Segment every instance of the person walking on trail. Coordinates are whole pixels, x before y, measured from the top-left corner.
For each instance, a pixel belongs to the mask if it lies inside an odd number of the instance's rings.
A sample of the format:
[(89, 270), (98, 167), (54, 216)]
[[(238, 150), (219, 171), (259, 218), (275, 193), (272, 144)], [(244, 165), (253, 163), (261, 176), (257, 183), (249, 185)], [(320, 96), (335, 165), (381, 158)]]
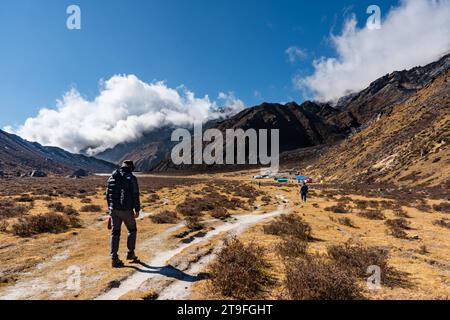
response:
[(107, 183), (106, 198), (109, 209), (112, 233), (110, 243), (110, 252), (112, 260), (112, 268), (120, 268), (124, 266), (118, 255), (122, 223), (124, 223), (128, 231), (127, 246), (128, 249), (127, 260), (136, 263), (140, 261), (135, 254), (135, 250), (137, 234), (137, 227), (136, 218), (138, 218), (141, 210), (140, 203), (140, 193), (137, 179), (133, 174), (135, 167), (133, 161), (127, 160), (122, 163), (121, 168), (113, 172)]
[(304, 181), (300, 189), (301, 196), (301, 200), (304, 202), (307, 202), (307, 197), (309, 190), (308, 186), (305, 181)]

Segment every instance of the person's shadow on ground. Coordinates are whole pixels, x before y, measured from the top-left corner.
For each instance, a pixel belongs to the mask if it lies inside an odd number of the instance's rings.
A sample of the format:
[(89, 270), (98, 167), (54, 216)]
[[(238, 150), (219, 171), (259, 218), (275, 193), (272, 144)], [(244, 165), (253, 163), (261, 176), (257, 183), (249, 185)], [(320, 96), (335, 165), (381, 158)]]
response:
[(174, 278), (174, 279), (186, 282), (191, 282), (191, 283), (199, 281), (207, 278), (207, 274), (201, 273), (196, 276), (190, 275), (170, 265), (168, 265), (161, 267), (156, 267), (148, 265), (142, 262), (137, 263), (142, 267), (134, 266), (126, 266), (135, 270), (142, 273), (157, 274), (170, 278)]

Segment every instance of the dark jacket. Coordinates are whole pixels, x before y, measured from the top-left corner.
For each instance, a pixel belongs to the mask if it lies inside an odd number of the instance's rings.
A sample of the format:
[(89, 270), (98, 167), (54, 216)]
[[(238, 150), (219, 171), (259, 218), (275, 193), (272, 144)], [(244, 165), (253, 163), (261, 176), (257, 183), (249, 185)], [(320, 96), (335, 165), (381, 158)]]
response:
[(308, 186), (307, 185), (303, 185), (300, 190), (301, 192), (301, 194), (307, 194), (309, 190)]
[(132, 173), (132, 171), (126, 168), (122, 168), (113, 172), (107, 183), (106, 198), (108, 204), (109, 210), (124, 210), (128, 211), (131, 210), (135, 210), (135, 212), (139, 212), (141, 210), (140, 201), (140, 194), (137, 179)]

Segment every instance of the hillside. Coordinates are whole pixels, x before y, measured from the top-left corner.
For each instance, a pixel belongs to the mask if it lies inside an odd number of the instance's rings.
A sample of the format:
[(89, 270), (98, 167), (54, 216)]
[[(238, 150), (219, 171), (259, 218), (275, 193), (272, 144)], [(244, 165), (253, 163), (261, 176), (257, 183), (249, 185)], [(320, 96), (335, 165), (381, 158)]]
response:
[(396, 104), (402, 103), (434, 79), (445, 73), (450, 67), (450, 53), (437, 61), (424, 66), (419, 66), (409, 70), (395, 71), (380, 78), (372, 82), (369, 87), (356, 94), (351, 95), (343, 98), (338, 102), (337, 107), (344, 111), (337, 118), (347, 117), (352, 119), (357, 126), (366, 124), (386, 108)]
[(388, 181), (398, 184), (421, 184), (429, 186), (440, 185), (450, 186), (449, 176), (450, 168), (450, 150), (449, 146), (450, 130), (450, 70), (445, 74), (434, 80), (404, 102), (384, 109), (375, 121), (364, 129), (328, 151), (314, 164), (313, 173), (325, 176), (327, 180), (378, 182)]
[(115, 166), (108, 162), (87, 156), (70, 153), (60, 148), (43, 146), (37, 143), (30, 142), (23, 139), (18, 136), (0, 130), (0, 171), (16, 175), (34, 170), (40, 170), (48, 173), (63, 174), (69, 174), (78, 169), (83, 169), (90, 172), (101, 173), (111, 172)]

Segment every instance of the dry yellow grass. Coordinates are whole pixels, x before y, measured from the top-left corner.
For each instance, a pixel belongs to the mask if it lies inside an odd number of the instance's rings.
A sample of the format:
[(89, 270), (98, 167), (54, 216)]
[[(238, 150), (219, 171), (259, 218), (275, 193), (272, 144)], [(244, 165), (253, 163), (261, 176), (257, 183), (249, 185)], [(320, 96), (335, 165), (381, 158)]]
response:
[[(404, 208), (410, 216), (412, 230), (407, 231), (410, 236), (418, 236), (420, 240), (405, 240), (397, 239), (387, 234), (387, 228), (382, 221), (367, 220), (358, 216), (355, 211), (349, 214), (334, 214), (323, 209), (337, 203), (323, 196), (322, 191), (312, 189), (315, 193), (306, 204), (299, 204), (297, 185), (287, 184), (276, 187), (263, 182), (261, 189), (272, 197), (273, 201), (265, 207), (259, 197), (256, 202), (261, 213), (276, 209), (279, 202), (275, 195), (283, 195), (290, 202), (286, 204), (291, 211), (302, 216), (312, 227), (314, 237), (320, 240), (310, 243), (308, 251), (325, 253), (328, 245), (346, 242), (349, 238), (369, 246), (383, 246), (390, 249), (392, 267), (409, 274), (408, 279), (413, 286), (409, 288), (384, 288), (378, 293), (365, 292), (368, 297), (374, 299), (448, 299), (450, 289), (450, 251), (449, 230), (435, 225), (432, 222), (447, 215), (438, 212), (424, 213), (409, 207)], [(5, 281), (0, 287), (0, 297), (4, 296), (13, 289), (19, 290), (25, 298), (40, 299), (93, 299), (115, 284), (131, 275), (136, 270), (131, 267), (121, 269), (111, 269), (108, 252), (109, 232), (106, 228), (106, 215), (102, 213), (79, 213), (84, 227), (59, 234), (43, 234), (27, 239), (18, 238), (6, 233), (0, 233), (0, 259), (2, 263), (1, 276)], [(138, 253), (143, 261), (149, 261), (157, 251), (174, 248), (181, 240), (169, 234), (163, 238), (158, 238), (173, 225), (155, 225), (146, 215), (138, 223)], [(176, 205), (184, 200), (188, 194), (200, 194), (206, 184), (202, 184), (172, 188), (162, 188), (156, 192), (161, 200), (156, 203), (144, 204), (144, 212), (150, 214), (166, 210), (175, 210)], [(283, 277), (283, 262), (273, 249), (280, 239), (263, 233), (261, 223), (246, 231), (239, 237), (245, 242), (254, 241), (268, 249), (268, 256), (273, 266), (273, 275), (281, 281)], [(219, 242), (220, 237), (214, 237), (204, 243), (190, 247), (171, 259), (170, 264), (177, 266), (187, 266), (212, 251)], [(65, 290), (69, 266), (79, 266), (81, 271), (81, 291)], [(190, 297), (198, 299), (211, 299), (204, 280), (195, 283)], [(349, 216), (358, 228), (349, 228), (331, 220), (328, 216)], [(142, 299), (149, 298), (149, 290), (137, 290), (124, 295), (121, 299)], [(78, 210), (84, 205), (79, 199), (62, 198), (57, 200)], [(44, 201), (36, 200), (31, 213), (36, 214), (48, 211)], [(242, 180), (242, 172), (216, 176), (231, 181)], [(102, 192), (100, 191), (92, 198), (92, 204), (100, 205), (105, 208)], [(279, 286), (269, 293), (270, 298), (278, 298), (283, 289)], [(126, 252), (125, 242), (126, 232), (124, 227), (120, 254), (124, 256)], [(386, 209), (385, 214), (387, 218), (394, 218), (393, 212)], [(246, 179), (246, 183), (257, 187), (257, 183)], [(181, 226), (179, 230), (172, 231), (172, 235), (182, 232), (184, 230)], [(421, 246), (426, 246), (428, 253), (421, 252)], [(220, 224), (217, 220), (208, 227), (213, 227)], [(360, 196), (351, 196), (352, 199), (366, 199)], [(211, 220), (209, 216), (205, 215), (204, 220)], [(245, 213), (236, 210), (233, 214)], [(430, 205), (440, 201), (429, 201)], [(379, 198), (371, 200), (383, 200)]]

